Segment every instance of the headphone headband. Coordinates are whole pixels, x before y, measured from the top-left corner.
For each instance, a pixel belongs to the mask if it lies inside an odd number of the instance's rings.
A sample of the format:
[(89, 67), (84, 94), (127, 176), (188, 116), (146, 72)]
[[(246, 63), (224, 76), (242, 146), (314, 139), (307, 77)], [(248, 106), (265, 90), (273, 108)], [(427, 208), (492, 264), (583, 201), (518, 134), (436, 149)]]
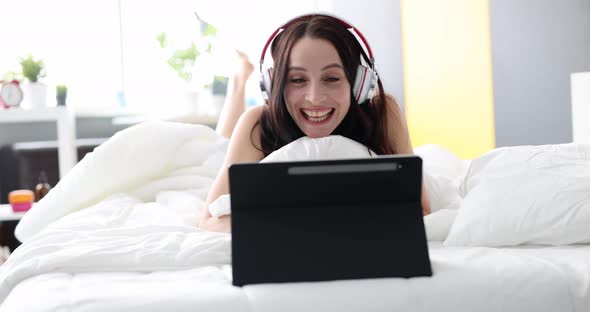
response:
[(369, 59), (371, 63), (371, 67), (374, 67), (374, 58), (370, 47), (367, 41), (360, 31), (347, 22), (337, 17), (325, 14), (313, 13), (299, 16), (292, 19), (288, 21), (274, 31), (267, 41), (262, 51), (260, 59), (260, 67), (261, 71), (267, 49), (280, 31), (284, 30), (288, 26), (293, 23), (297, 21), (305, 19), (309, 19), (318, 16), (331, 18), (335, 20), (341, 24), (349, 30), (351, 30), (358, 35), (366, 49)]

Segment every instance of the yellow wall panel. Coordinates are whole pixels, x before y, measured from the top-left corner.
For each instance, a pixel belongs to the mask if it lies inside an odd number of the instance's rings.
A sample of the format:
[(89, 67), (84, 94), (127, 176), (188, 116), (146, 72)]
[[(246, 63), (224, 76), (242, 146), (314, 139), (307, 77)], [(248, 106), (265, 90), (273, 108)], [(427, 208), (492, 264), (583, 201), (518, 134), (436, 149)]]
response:
[(406, 115), (411, 138), (414, 146), (431, 143), (438, 144), (452, 151), (463, 158), (473, 158), (495, 147), (489, 11), (489, 0), (401, 0), (405, 100)]

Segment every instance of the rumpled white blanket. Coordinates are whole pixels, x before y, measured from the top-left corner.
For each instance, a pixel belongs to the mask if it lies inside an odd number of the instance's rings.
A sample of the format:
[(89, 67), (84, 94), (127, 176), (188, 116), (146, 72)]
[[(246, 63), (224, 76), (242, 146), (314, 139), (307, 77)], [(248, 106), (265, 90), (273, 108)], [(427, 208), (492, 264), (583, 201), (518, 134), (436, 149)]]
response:
[[(196, 227), (209, 187), (221, 165), (228, 141), (217, 136), (213, 130), (205, 126), (163, 122), (149, 122), (122, 131), (89, 154), (37, 205), (22, 219), (17, 228), (16, 236), (24, 242), (0, 268), (0, 302), (4, 299), (15, 285), (32, 276), (53, 272), (93, 272), (110, 271), (145, 272), (159, 270), (176, 270), (207, 265), (221, 265), (230, 263), (230, 235), (203, 231)], [(442, 240), (448, 231), (452, 220), (448, 214), (426, 222)]]
[(226, 234), (205, 232), (196, 227), (209, 188), (221, 165), (228, 142), (206, 126), (164, 122), (149, 122), (122, 131), (89, 154), (40, 202), (23, 217), (16, 230), (17, 237), (24, 242), (0, 268), (0, 303), (16, 284), (29, 277), (50, 272), (87, 272), (118, 271), (145, 272), (159, 270), (177, 270), (205, 265), (230, 263), (230, 236)]
[(93, 205), (116, 193), (126, 193), (145, 202), (153, 201), (159, 192), (167, 190), (190, 190), (197, 198), (204, 200), (208, 190), (220, 167), (227, 147), (227, 140), (217, 135), (211, 128), (201, 125), (187, 124), (171, 122), (146, 122), (119, 132), (92, 152), (86, 155), (49, 193), (24, 216), (15, 231), (15, 236), (24, 243), (52, 222), (68, 214)]
[[(0, 303), (22, 280), (48, 273), (116, 272), (147, 272), (181, 270), (211, 265), (222, 266), (230, 264), (231, 236), (227, 234), (205, 232), (196, 227), (209, 187), (221, 165), (227, 143), (206, 126), (159, 122), (153, 122), (136, 126), (120, 132), (85, 158), (37, 205), (19, 223), (17, 234), (24, 242), (0, 268)], [(571, 246), (575, 257), (561, 258), (570, 249), (552, 248), (551, 261), (531, 257), (535, 250), (513, 249), (523, 257), (515, 257), (507, 249), (477, 248), (444, 248), (438, 243), (432, 251), (433, 268), (438, 274), (431, 280), (400, 280), (400, 290), (409, 291), (390, 305), (402, 304), (417, 293), (431, 289), (448, 294), (443, 298), (457, 300), (456, 292), (479, 289), (480, 299), (495, 291), (498, 307), (490, 306), (489, 310), (498, 311), (509, 304), (511, 311), (525, 302), (519, 299), (506, 301), (509, 296), (528, 289), (527, 306), (554, 308), (534, 298), (545, 298), (565, 310), (574, 310), (571, 305), (587, 308), (588, 274), (585, 246)], [(436, 146), (426, 146), (415, 150), (424, 159), (424, 170), (435, 188), (427, 188), (432, 201), (438, 204), (435, 212), (424, 219), (429, 240), (444, 241), (461, 210), (461, 198), (457, 193), (464, 180), (470, 181), (464, 175), (469, 164)], [(249, 297), (258, 304), (268, 303), (267, 307), (258, 306), (258, 311), (272, 310), (274, 294), (282, 289), (290, 295), (309, 284), (248, 287)], [(502, 150), (501, 155), (510, 160), (514, 159), (511, 150)], [(367, 286), (383, 289), (378, 282)], [(353, 285), (345, 281), (329, 285)], [(481, 258), (473, 257), (472, 253), (487, 255)], [(574, 148), (575, 155), (587, 155)], [(318, 294), (316, 300), (320, 305), (322, 296)], [(465, 300), (461, 300), (448, 306), (456, 306)], [(452, 270), (445, 264), (454, 262)], [(505, 285), (511, 285), (514, 289), (506, 290)], [(561, 162), (550, 168), (560, 168)], [(415, 289), (410, 291), (408, 285), (414, 285)]]

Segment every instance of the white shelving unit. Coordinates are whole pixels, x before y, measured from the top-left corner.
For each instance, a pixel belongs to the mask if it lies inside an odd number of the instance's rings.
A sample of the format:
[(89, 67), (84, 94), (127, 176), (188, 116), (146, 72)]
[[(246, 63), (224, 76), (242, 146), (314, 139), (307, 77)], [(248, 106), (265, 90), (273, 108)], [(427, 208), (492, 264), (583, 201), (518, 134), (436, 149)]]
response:
[(590, 72), (571, 73), (572, 120), (573, 132), (573, 141), (577, 143), (590, 143)]
[(14, 212), (9, 204), (0, 204), (0, 222), (7, 221), (12, 221), (19, 220), (23, 217), (26, 212)]
[(76, 126), (75, 115), (68, 107), (52, 107), (51, 108), (24, 110), (26, 109), (10, 109), (0, 110), (0, 124), (7, 123), (24, 123), (47, 122), (56, 122), (57, 128), (58, 152), (58, 157), (60, 178), (63, 178), (68, 172), (77, 162), (76, 137)]

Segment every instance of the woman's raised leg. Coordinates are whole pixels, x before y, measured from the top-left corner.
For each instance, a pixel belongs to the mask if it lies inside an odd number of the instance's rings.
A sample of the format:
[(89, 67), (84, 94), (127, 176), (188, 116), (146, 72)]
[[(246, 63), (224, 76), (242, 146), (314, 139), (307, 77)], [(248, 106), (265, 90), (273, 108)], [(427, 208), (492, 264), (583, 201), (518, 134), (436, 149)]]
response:
[(240, 51), (236, 50), (237, 55), (239, 59), (239, 63), (234, 74), (230, 78), (228, 82), (228, 87), (225, 100), (220, 115), (216, 128), (216, 132), (224, 137), (229, 139), (240, 117), (244, 112), (246, 107), (245, 98), (245, 91), (247, 80), (254, 70), (254, 66), (249, 62), (247, 55)]

